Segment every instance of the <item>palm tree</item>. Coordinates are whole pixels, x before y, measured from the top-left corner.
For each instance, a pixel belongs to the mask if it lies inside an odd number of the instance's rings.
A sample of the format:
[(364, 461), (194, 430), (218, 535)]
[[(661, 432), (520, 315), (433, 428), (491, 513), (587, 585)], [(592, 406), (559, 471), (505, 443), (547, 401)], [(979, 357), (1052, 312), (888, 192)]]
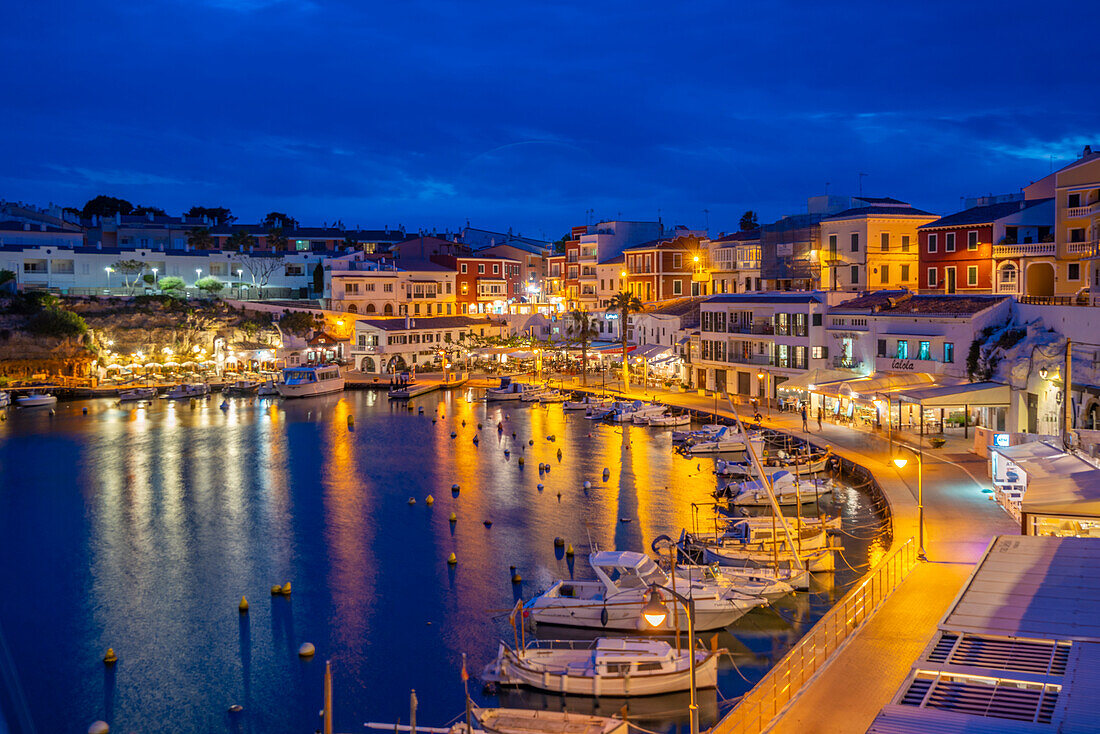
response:
[(254, 237), (246, 230), (241, 229), (233, 232), (227, 239), (226, 245), (227, 249), (234, 250), (241, 252), (245, 252), (254, 245), (255, 241)]
[(622, 360), (624, 392), (629, 388), (629, 370), (627, 358), (627, 323), (629, 314), (641, 312), (645, 309), (643, 304), (637, 295), (626, 291), (621, 291), (610, 300), (609, 308), (618, 311), (620, 315), (620, 334), (622, 349)]
[(596, 338), (598, 332), (595, 321), (590, 312), (575, 309), (569, 313), (569, 322), (566, 327), (566, 332), (569, 337), (580, 342), (582, 354), (582, 384), (586, 386), (587, 358), (587, 350), (592, 340)]
[(194, 250), (202, 250), (213, 249), (214, 241), (209, 229), (205, 227), (194, 227), (188, 231), (187, 237), (188, 245)]

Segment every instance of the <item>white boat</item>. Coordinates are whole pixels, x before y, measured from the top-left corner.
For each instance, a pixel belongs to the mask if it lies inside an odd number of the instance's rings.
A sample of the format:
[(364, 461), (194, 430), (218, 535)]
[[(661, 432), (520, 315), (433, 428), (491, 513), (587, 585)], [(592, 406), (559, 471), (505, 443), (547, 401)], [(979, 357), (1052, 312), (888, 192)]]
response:
[[(482, 731), (488, 734), (628, 734), (628, 725), (623, 719), (584, 714), (541, 710), (504, 708), (482, 709), (475, 708), (472, 713)], [(478, 734), (477, 729), (472, 733), (466, 733), (465, 721), (452, 726), (452, 731), (456, 734)]]
[(531, 385), (521, 392), (520, 397), (521, 402), (538, 402), (544, 396), (549, 394), (550, 390), (544, 386), (538, 385)]
[(566, 400), (563, 404), (563, 410), (586, 410), (593, 408), (610, 409), (612, 404), (611, 401), (606, 400), (592, 396), (585, 396), (579, 400)]
[(8, 407), (11, 403), (11, 398), (9, 393), (0, 390), (0, 408)]
[(146, 400), (150, 400), (157, 397), (158, 391), (156, 387), (137, 387), (119, 392), (119, 398), (120, 402), (129, 402)]
[(732, 461), (726, 461), (719, 459), (716, 462), (715, 474), (722, 476), (730, 476), (737, 477), (742, 481), (747, 481), (753, 478), (753, 472), (749, 463), (744, 461), (740, 462)]
[(723, 568), (717, 565), (690, 565), (678, 564), (677, 569), (677, 577), (690, 581), (701, 579), (712, 580), (720, 584), (724, 584), (743, 593), (759, 596), (772, 600), (780, 598), (794, 591), (794, 587), (789, 580), (778, 576), (753, 573), (751, 569), (741, 569)]
[(565, 403), (567, 400), (567, 396), (562, 392), (555, 390), (551, 390), (540, 397), (540, 402), (544, 404), (561, 403)]
[(691, 424), (691, 416), (686, 413), (676, 415), (670, 414), (654, 416), (649, 418), (648, 425), (652, 427), (685, 426)]
[(230, 385), (227, 385), (223, 390), (223, 394), (227, 396), (245, 397), (255, 395), (257, 395), (260, 387), (260, 382), (253, 380), (244, 379), (236, 381)]
[(339, 367), (332, 365), (311, 366), (287, 368), (283, 370), (283, 380), (277, 384), (279, 395), (285, 398), (311, 397), (343, 391), (345, 384), (344, 377), (340, 374)]
[(276, 396), (279, 394), (277, 386), (274, 381), (269, 379), (258, 386), (257, 395), (263, 397)]
[(208, 385), (204, 383), (186, 383), (170, 387), (164, 396), (166, 399), (186, 399), (194, 397), (201, 397), (209, 394), (210, 390)]
[(685, 449), (693, 454), (743, 451), (747, 450), (747, 445), (743, 434), (729, 426), (723, 426), (721, 430), (712, 436), (698, 440), (692, 440), (685, 443)]
[(745, 528), (751, 533), (745, 538), (729, 533), (683, 533), (678, 543), (681, 551), (686, 557), (700, 560), (706, 564), (718, 564), (723, 567), (751, 567), (777, 563), (792, 567), (797, 566), (796, 557), (805, 569), (815, 572), (835, 570), (834, 548), (830, 544), (825, 528), (804, 526), (790, 528), (791, 538), (795, 541), (792, 546), (781, 526), (772, 535), (771, 518), (750, 518), (754, 520), (767, 519), (768, 525), (755, 524)]
[(21, 408), (53, 407), (57, 402), (57, 397), (48, 394), (32, 392), (26, 395), (16, 397), (16, 403)]
[(667, 406), (650, 403), (645, 403), (639, 400), (631, 402), (617, 402), (607, 418), (613, 422), (627, 422), (631, 421), (636, 417), (649, 417), (662, 414), (667, 410)]
[[(821, 497), (831, 495), (834, 486), (831, 479), (799, 479), (789, 471), (783, 470), (770, 475), (772, 491), (779, 506), (791, 506), (812, 503)], [(727, 499), (731, 507), (758, 507), (771, 506), (771, 501), (766, 485), (760, 480), (752, 480), (739, 483), (732, 483), (716, 494), (721, 497)]]
[(719, 424), (707, 424), (698, 429), (686, 431), (673, 431), (671, 440), (675, 443), (687, 441), (692, 439), (699, 440), (705, 440), (712, 437), (727, 426)]
[(718, 658), (725, 650), (713, 651), (697, 648), (693, 650), (676, 650), (667, 641), (639, 638), (613, 638), (601, 637), (592, 642), (567, 640), (535, 641), (522, 650), (513, 650), (501, 642), (497, 657), (486, 669), (481, 679), (505, 685), (524, 686), (556, 693), (590, 696), (607, 696), (620, 697), (654, 695), (691, 689), (689, 654), (695, 656), (697, 688), (716, 687)]
[[(630, 551), (603, 551), (590, 554), (589, 561), (598, 578), (594, 581), (558, 580), (546, 591), (525, 603), (524, 616), (533, 622), (587, 628), (632, 631), (667, 631), (676, 629), (671, 612), (659, 630), (652, 629), (642, 618), (641, 611), (647, 600), (649, 587), (653, 584), (671, 587), (672, 580), (646, 554)], [(719, 629), (732, 624), (751, 609), (766, 603), (764, 597), (750, 596), (716, 583), (701, 580), (688, 583), (686, 579), (677, 591), (693, 598), (695, 605), (695, 630), (700, 631)]]
[(524, 384), (515, 382), (509, 377), (502, 377), (500, 385), (496, 388), (491, 388), (486, 391), (486, 401), (516, 401), (520, 400), (524, 392), (531, 388)]

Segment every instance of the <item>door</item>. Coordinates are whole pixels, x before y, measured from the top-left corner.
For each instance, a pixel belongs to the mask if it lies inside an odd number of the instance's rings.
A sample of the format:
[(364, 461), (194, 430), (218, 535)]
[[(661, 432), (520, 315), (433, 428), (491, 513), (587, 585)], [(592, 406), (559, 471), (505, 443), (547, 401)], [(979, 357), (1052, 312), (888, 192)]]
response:
[(1038, 399), (1037, 395), (1029, 392), (1027, 395), (1027, 433), (1037, 434)]
[(726, 392), (727, 387), (726, 380), (727, 375), (725, 369), (715, 369), (715, 388), (718, 392), (722, 393)]
[(737, 389), (738, 394), (743, 395), (749, 395), (751, 390), (750, 385), (750, 373), (741, 371), (737, 373), (738, 386)]
[(697, 368), (696, 373), (697, 374), (696, 387), (701, 389), (706, 387), (706, 370), (703, 368)]
[(946, 267), (946, 293), (953, 294), (956, 292), (956, 267)]

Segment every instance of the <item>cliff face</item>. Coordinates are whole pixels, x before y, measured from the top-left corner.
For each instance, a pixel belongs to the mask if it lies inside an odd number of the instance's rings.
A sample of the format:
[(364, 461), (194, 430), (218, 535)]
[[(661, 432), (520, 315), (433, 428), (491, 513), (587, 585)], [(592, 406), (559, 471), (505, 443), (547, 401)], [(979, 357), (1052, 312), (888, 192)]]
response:
[(15, 379), (31, 378), (35, 375), (87, 377), (96, 355), (84, 344), (84, 338), (68, 338), (62, 339), (29, 335), (6, 324), (0, 331), (0, 377)]

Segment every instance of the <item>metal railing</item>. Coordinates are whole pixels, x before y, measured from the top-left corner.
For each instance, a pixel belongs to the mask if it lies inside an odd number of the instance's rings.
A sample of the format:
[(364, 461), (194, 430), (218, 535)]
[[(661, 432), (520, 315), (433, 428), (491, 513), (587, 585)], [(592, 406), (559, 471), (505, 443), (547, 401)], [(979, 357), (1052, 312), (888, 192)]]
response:
[(917, 564), (917, 552), (915, 540), (910, 537), (902, 546), (896, 549), (844, 596), (740, 701), (728, 714), (711, 729), (711, 734), (757, 734), (766, 730), (787, 704), (795, 698), (810, 677), (823, 667), (849, 637), (853, 635)]

